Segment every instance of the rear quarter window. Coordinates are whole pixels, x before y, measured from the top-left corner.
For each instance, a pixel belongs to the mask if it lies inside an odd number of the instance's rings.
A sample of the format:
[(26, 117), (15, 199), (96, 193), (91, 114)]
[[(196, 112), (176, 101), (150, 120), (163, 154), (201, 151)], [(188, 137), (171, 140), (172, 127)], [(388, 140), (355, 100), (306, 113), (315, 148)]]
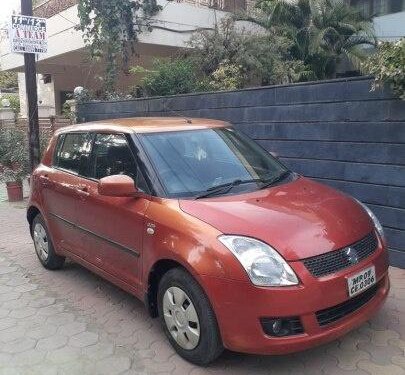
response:
[(60, 153), (61, 147), (62, 147), (65, 135), (66, 134), (62, 134), (57, 137), (56, 144), (54, 151), (52, 162), (53, 167), (58, 165), (58, 160)]

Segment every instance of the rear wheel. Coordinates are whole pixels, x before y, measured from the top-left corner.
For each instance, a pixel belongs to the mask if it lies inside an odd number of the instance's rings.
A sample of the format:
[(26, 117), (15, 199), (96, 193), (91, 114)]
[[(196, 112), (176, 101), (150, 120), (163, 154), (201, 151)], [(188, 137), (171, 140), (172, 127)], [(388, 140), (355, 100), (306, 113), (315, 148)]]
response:
[(34, 219), (32, 225), (32, 236), (34, 241), (34, 245), (37, 256), (41, 263), (45, 268), (53, 270), (62, 268), (65, 261), (65, 257), (57, 255), (55, 251), (51, 240), (49, 234), (48, 230), (42, 215), (38, 214)]
[(206, 365), (213, 361), (222, 353), (223, 349), (215, 315), (207, 297), (202, 289), (192, 276), (184, 270), (180, 268), (174, 268), (165, 274), (159, 284), (158, 299), (158, 304), (159, 314), (164, 331), (170, 342), (178, 354), (187, 360), (195, 364), (202, 365)]

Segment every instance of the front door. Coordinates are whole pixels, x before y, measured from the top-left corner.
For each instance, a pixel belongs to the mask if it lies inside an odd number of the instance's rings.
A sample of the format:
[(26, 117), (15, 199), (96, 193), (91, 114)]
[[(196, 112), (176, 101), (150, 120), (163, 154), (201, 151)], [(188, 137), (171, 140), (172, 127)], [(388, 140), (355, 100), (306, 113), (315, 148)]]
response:
[(78, 224), (85, 234), (86, 257), (89, 262), (113, 276), (138, 289), (141, 282), (142, 239), (145, 229), (145, 213), (150, 202), (145, 198), (122, 197), (107, 197), (99, 195), (97, 187), (99, 179), (111, 175), (124, 174), (133, 178), (139, 188), (146, 189), (143, 179), (137, 166), (136, 160), (129, 146), (126, 136), (122, 134), (108, 134), (100, 133), (95, 136), (87, 178), (82, 180), (83, 188), (87, 195), (83, 195), (80, 202)]

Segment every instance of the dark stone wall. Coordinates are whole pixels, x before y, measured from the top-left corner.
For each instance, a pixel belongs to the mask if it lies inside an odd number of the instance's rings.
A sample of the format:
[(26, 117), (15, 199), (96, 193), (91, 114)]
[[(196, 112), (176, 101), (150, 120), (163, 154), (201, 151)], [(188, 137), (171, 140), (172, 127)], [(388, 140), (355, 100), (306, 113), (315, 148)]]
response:
[(405, 268), (405, 102), (394, 98), (388, 90), (370, 91), (371, 83), (370, 78), (357, 78), (250, 89), (229, 92), (196, 94), (159, 98), (141, 99), (126, 101), (87, 103), (79, 106), (79, 118), (81, 122), (121, 117), (144, 116), (180, 116), (201, 117), (227, 120), (271, 151), (278, 153), (281, 160), (295, 171), (349, 193), (369, 205), (384, 225), (390, 248), (391, 263)]

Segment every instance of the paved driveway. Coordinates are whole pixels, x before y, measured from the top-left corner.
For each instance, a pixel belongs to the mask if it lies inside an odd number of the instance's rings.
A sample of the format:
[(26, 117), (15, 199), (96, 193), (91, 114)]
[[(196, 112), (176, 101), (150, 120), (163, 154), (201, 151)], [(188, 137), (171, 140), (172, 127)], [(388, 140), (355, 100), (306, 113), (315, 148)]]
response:
[(153, 374), (157, 373), (178, 374), (258, 374), (359, 375), (363, 374), (390, 375), (405, 374), (405, 271), (391, 268), (392, 292), (383, 310), (370, 322), (340, 340), (307, 352), (281, 357), (268, 357), (226, 353), (213, 365), (204, 369), (193, 366), (179, 358), (168, 344), (156, 320), (150, 319), (139, 301), (76, 264), (70, 263), (62, 270), (52, 272), (44, 270), (36, 259), (25, 220), (25, 210), (23, 204), (0, 203), (0, 375), (10, 374), (37, 375), (60, 374), (77, 375), (120, 374)]

